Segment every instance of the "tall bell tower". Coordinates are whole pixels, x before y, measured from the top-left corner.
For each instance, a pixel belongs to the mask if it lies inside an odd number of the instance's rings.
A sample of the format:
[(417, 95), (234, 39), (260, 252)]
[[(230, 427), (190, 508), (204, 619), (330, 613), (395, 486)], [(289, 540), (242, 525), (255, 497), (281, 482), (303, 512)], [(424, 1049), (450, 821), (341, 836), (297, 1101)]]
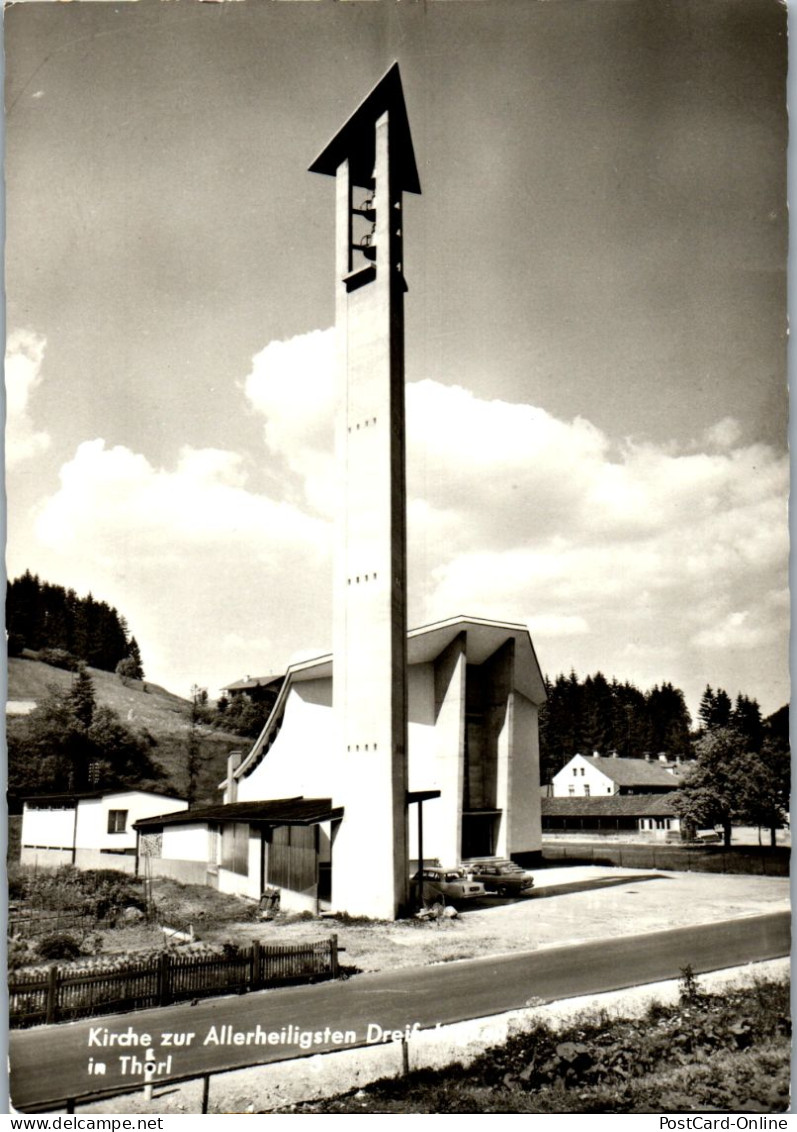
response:
[(339, 481), (334, 578), (334, 759), (340, 782), (333, 801), (345, 809), (332, 849), (332, 906), (352, 914), (393, 919), (408, 903), (407, 768), (407, 650), (404, 334), (403, 192), (421, 193), (398, 66), (394, 64), (312, 164), (309, 171), (336, 177), (336, 459)]

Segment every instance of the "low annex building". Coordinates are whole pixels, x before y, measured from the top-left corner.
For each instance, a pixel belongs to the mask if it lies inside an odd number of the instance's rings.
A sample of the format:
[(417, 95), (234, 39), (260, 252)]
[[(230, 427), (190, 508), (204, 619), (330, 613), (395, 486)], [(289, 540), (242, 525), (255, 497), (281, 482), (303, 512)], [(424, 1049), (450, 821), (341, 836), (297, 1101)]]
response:
[(55, 867), (70, 864), (82, 869), (111, 868), (131, 873), (135, 872), (137, 838), (134, 826), (138, 820), (166, 811), (185, 810), (189, 803), (175, 794), (157, 791), (120, 788), (115, 790), (30, 796), (23, 799), (20, 864), (41, 867)]
[[(537, 712), (545, 697), (544, 682), (528, 631), (522, 625), (461, 617), (411, 631), (408, 635), (408, 790), (406, 795), (410, 861), (437, 859), (451, 865), (473, 858), (499, 856), (530, 863), (541, 851)], [(245, 758), (230, 756), (223, 804), (139, 821), (141, 868), (186, 882), (205, 883), (255, 899), (268, 887), (280, 888), (283, 908), (312, 910), (336, 905), (335, 840), (346, 819), (348, 780), (340, 772), (333, 736), (333, 657), (325, 656), (291, 665), (265, 728)], [(368, 844), (362, 844), (362, 861), (368, 857)]]
[(542, 799), (542, 826), (544, 835), (593, 836), (613, 836), (627, 839), (641, 834), (645, 840), (671, 840), (680, 835), (680, 820), (673, 806), (673, 791), (664, 793), (634, 794), (617, 794), (603, 797), (546, 797)]

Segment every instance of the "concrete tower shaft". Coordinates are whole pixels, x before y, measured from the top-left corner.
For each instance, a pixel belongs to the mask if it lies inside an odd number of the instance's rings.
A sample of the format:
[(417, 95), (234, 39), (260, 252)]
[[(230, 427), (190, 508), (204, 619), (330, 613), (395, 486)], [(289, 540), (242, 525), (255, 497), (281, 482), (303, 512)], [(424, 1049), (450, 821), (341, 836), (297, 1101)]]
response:
[(336, 457), (339, 479), (334, 588), (334, 679), (335, 761), (341, 784), (336, 800), (346, 807), (332, 851), (332, 905), (348, 912), (392, 919), (408, 903), (407, 793), (406, 529), (404, 355), (403, 189), (420, 192), (398, 68), (394, 65), (310, 168), (336, 177)]

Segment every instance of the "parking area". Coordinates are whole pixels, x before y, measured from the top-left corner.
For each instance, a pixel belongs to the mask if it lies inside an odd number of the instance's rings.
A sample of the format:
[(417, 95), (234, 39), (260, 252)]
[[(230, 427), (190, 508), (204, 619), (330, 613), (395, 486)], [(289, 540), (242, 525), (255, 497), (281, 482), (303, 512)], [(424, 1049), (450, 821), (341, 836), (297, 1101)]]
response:
[(341, 960), (347, 966), (370, 971), (570, 944), (582, 941), (623, 936), (770, 912), (789, 908), (789, 878), (665, 872), (593, 866), (546, 868), (535, 872), (534, 894), (513, 900), (491, 895), (461, 904), (458, 918), (436, 922), (347, 922), (331, 918), (283, 923), (241, 925), (237, 939), (257, 937), (264, 942), (314, 939), (329, 931), (337, 932), (342, 949)]

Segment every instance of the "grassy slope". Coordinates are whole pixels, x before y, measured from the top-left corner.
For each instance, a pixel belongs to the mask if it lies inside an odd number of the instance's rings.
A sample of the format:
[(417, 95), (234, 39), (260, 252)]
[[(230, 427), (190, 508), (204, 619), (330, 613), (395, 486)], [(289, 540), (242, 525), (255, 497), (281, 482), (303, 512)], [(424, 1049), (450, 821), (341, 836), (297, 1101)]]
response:
[[(125, 687), (116, 675), (93, 668), (87, 668), (93, 680), (98, 703), (112, 708), (131, 726), (140, 729), (146, 728), (156, 735), (186, 732), (189, 725), (190, 702), (149, 682), (130, 681)], [(72, 685), (73, 673), (32, 660), (21, 658), (10, 658), (8, 662), (8, 700), (40, 700), (54, 687), (64, 692)]]
[[(148, 681), (130, 681), (124, 686), (115, 674), (88, 668), (94, 684), (97, 703), (112, 708), (128, 726), (137, 731), (148, 733), (157, 743), (153, 753), (168, 777), (167, 785), (181, 793), (185, 788), (186, 745), (190, 729), (190, 702)], [(8, 700), (41, 701), (52, 688), (66, 691), (72, 684), (72, 673), (30, 659), (10, 658), (8, 664)], [(201, 726), (199, 732), (202, 754), (198, 801), (216, 802), (221, 799), (216, 785), (225, 775), (227, 754), (233, 749), (248, 750), (251, 740)], [(8, 730), (24, 726), (24, 717), (10, 716), (7, 721)]]

